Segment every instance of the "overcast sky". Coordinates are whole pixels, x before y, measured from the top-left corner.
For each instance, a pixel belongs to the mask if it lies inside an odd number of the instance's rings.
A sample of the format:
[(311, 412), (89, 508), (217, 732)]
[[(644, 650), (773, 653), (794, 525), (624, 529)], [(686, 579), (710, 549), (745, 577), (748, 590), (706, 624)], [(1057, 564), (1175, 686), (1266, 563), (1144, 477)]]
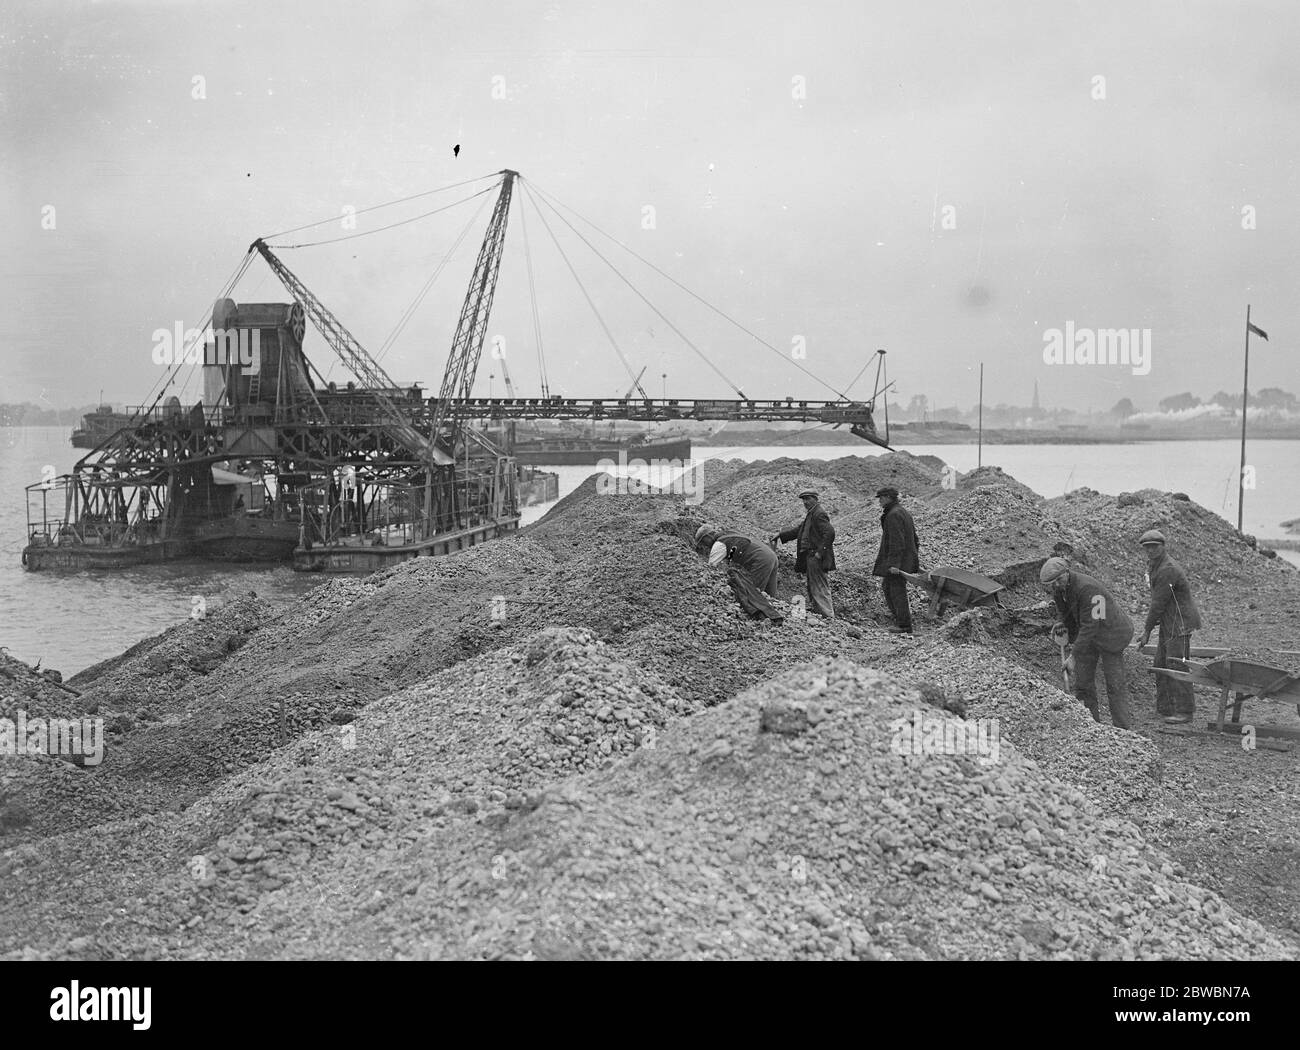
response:
[[(844, 389), (876, 347), (884, 347), (902, 399), (924, 392), (934, 405), (974, 403), (979, 362), (986, 363), (986, 401), (1028, 404), (1037, 379), (1044, 405), (1105, 409), (1127, 396), (1143, 408), (1176, 391), (1240, 390), (1245, 304), (1271, 341), (1253, 343), (1251, 385), (1297, 388), (1300, 247), (1298, 3), (826, 2), (502, 2), (6, 3), (0, 11), (0, 179), (5, 237), (0, 245), (0, 401), (142, 402), (160, 376), (151, 359), (154, 329), (197, 325), (255, 237), (512, 168), (783, 351), (753, 341), (573, 218), (605, 256), (748, 397), (819, 397)], [(375, 355), (485, 199), (484, 209), (382, 363), (394, 379), (437, 386), (491, 201), (485, 197), (372, 236), (279, 253)], [(544, 214), (625, 355), (654, 393), (726, 397), (731, 390), (556, 217), (524, 207), (551, 385), (573, 396), (616, 396), (631, 382), (541, 221)], [(492, 322), (521, 394), (540, 386), (517, 193)], [(1152, 368), (1044, 364), (1044, 331), (1066, 327), (1151, 329)], [(271, 244), (333, 239), (413, 217), (492, 185), (486, 181), (282, 238)], [(236, 301), (288, 301), (260, 260), (234, 291)], [(476, 392), (502, 391), (500, 370), (485, 352)], [(335, 357), (314, 331), (305, 349), (324, 372)], [(799, 338), (806, 347), (805, 375), (789, 361)], [(870, 394), (870, 372), (851, 392)]]

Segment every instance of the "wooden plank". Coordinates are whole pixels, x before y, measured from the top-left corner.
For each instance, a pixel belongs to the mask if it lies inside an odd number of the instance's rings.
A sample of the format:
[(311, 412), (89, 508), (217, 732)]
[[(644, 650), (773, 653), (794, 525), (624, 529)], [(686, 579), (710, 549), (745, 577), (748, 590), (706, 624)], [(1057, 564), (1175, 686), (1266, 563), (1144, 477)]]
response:
[[(1232, 732), (1220, 733), (1213, 728), (1202, 730), (1172, 727), (1161, 727), (1157, 732), (1167, 735), (1217, 740), (1229, 744), (1236, 749), (1241, 745)], [(1281, 752), (1290, 752), (1296, 749), (1296, 744), (1287, 740), (1271, 739), (1266, 738), (1256, 733), (1255, 748)], [(1208, 726), (1213, 727), (1214, 723), (1207, 723)]]
[(1149, 668), (1147, 673), (1162, 675), (1176, 680), (1189, 682), (1196, 684), (1219, 686), (1218, 682), (1208, 675), (1200, 673), (1193, 673), (1167, 668)]
[[(1189, 657), (1198, 658), (1212, 658), (1227, 655), (1231, 650), (1227, 648), (1209, 647), (1192, 647), (1189, 651)], [(1140, 651), (1144, 655), (1155, 656), (1157, 652), (1157, 645), (1149, 644), (1142, 647)]]
[[(1294, 728), (1263, 724), (1254, 724), (1253, 726), (1257, 739), (1264, 738), (1292, 741), (1300, 741), (1300, 727)], [(1241, 735), (1243, 724), (1227, 723), (1224, 728), (1224, 736), (1230, 736)], [(1212, 721), (1206, 723), (1207, 730), (1217, 735), (1216, 723)]]

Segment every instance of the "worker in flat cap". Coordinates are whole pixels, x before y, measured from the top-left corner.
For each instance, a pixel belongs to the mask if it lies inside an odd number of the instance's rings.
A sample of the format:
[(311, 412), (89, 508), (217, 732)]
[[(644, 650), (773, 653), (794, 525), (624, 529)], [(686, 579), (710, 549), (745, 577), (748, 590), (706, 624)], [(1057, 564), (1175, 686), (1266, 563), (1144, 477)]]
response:
[(1073, 647), (1075, 694), (1096, 720), (1100, 722), (1096, 686), (1097, 664), (1101, 664), (1113, 724), (1118, 728), (1131, 728), (1127, 683), (1122, 656), (1134, 633), (1133, 624), (1123, 607), (1099, 580), (1073, 569), (1063, 558), (1053, 557), (1046, 560), (1040, 571), (1040, 582), (1051, 594)]
[(805, 574), (809, 609), (829, 619), (834, 618), (833, 604), (827, 573), (835, 569), (834, 550), (835, 530), (825, 509), (821, 507), (817, 490), (806, 488), (798, 493), (805, 509), (805, 517), (799, 525), (783, 531), (771, 537), (770, 541), (773, 545), (797, 539), (795, 571)]
[[(1192, 596), (1188, 580), (1183, 568), (1166, 553), (1166, 536), (1161, 531), (1153, 529), (1142, 534), (1138, 541), (1146, 553), (1148, 565), (1146, 577), (1151, 593), (1151, 601), (1142, 636), (1137, 645), (1139, 649), (1148, 644), (1152, 631), (1159, 626), (1159, 635), (1153, 668), (1171, 667), (1170, 660), (1186, 660), (1190, 654), (1192, 632), (1201, 627), (1200, 614)], [(1195, 712), (1195, 698), (1192, 684), (1157, 674), (1156, 679), (1156, 711), (1167, 722), (1174, 724), (1191, 722)]]
[(895, 621), (895, 626), (889, 628), (891, 633), (911, 634), (913, 629), (907, 584), (900, 572), (919, 573), (919, 543), (912, 516), (900, 503), (898, 490), (891, 485), (878, 490), (876, 495), (882, 509), (881, 521), (882, 535), (880, 548), (873, 569), (873, 575), (881, 577), (884, 600)]
[(697, 547), (709, 546), (708, 564), (715, 568), (725, 563), (734, 566), (750, 580), (756, 588), (774, 598), (778, 597), (777, 588), (778, 559), (772, 545), (759, 540), (755, 540), (733, 531), (723, 529), (713, 523), (707, 523), (696, 529), (695, 540)]

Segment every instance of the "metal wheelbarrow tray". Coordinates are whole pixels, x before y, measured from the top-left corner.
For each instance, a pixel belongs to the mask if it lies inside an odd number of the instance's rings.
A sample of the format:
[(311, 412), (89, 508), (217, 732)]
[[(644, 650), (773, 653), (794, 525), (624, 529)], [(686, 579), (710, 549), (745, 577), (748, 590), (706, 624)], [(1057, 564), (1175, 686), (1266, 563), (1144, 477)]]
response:
[[(1294, 703), (1300, 713), (1300, 672), (1223, 655), (1210, 661), (1171, 659), (1169, 668), (1152, 668), (1153, 672), (1178, 680), (1219, 688), (1220, 693), (1217, 726), (1219, 733), (1224, 731), (1230, 692), (1236, 694), (1233, 702), (1232, 723), (1239, 723), (1242, 706), (1248, 697), (1286, 703)], [(1300, 739), (1300, 731), (1276, 727), (1270, 730), (1276, 734)]]
[(932, 620), (937, 618), (944, 604), (955, 603), (960, 610), (980, 606), (992, 607), (1000, 605), (1000, 594), (1006, 589), (1003, 585), (992, 579), (959, 567), (942, 566), (922, 573), (898, 572), (904, 579), (928, 592), (930, 596), (929, 615)]

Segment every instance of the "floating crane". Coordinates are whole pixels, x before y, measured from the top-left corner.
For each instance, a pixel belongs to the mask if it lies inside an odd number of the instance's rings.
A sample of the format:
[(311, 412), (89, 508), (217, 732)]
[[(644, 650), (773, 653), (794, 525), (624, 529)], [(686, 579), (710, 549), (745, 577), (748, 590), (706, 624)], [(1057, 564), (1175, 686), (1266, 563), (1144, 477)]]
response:
[[(116, 567), (195, 556), (234, 560), (292, 560), (297, 570), (370, 571), (407, 558), (448, 553), (510, 532), (518, 528), (518, 470), (513, 455), (513, 423), (518, 420), (741, 421), (803, 421), (850, 428), (855, 435), (888, 449), (888, 430), (878, 435), (872, 417), (885, 355), (878, 351), (876, 391), (870, 400), (770, 400), (738, 399), (653, 399), (641, 384), (644, 366), (622, 398), (519, 397), (503, 359), (507, 398), (471, 397), (496, 291), (517, 171), (504, 170), (464, 298), (437, 397), (397, 384), (340, 320), (260, 237), (255, 241), (211, 312), (212, 340), (203, 347), (203, 400), (187, 408), (165, 385), (152, 404), (131, 409), (130, 422), (103, 439), (64, 476), (28, 485), (28, 531), (22, 560), (30, 569)], [(289, 303), (237, 303), (225, 297), (257, 256), (265, 262), (291, 295)], [(325, 380), (302, 350), (308, 321), (357, 380), (342, 388)], [(223, 340), (261, 345), (254, 364), (208, 353)], [(500, 443), (469, 421), (505, 422)]]

